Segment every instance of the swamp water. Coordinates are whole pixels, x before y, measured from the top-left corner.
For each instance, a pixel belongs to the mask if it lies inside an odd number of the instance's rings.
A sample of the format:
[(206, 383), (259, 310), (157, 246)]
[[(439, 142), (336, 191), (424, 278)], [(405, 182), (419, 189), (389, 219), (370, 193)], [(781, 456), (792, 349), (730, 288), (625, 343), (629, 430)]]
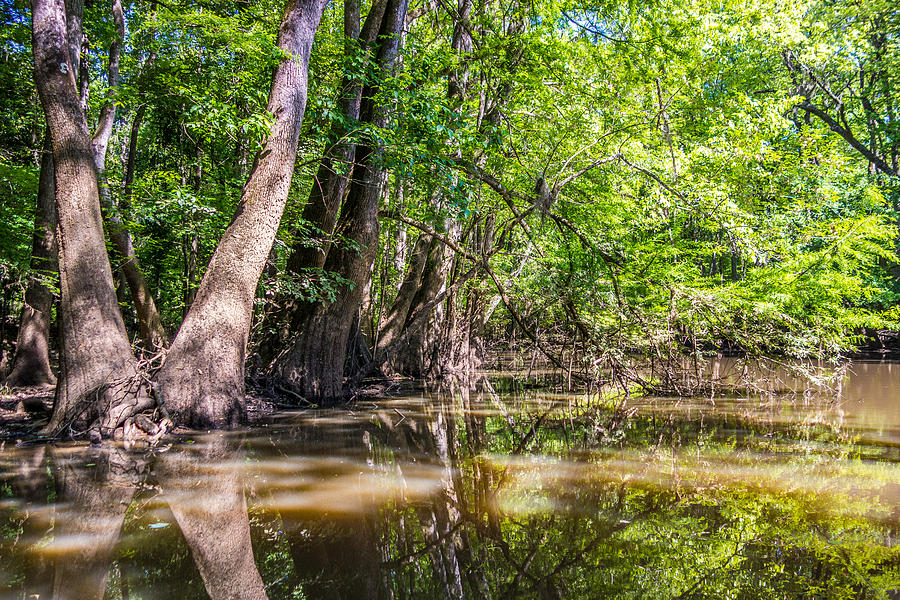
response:
[(280, 412), (261, 427), (225, 434), (197, 435), (149, 452), (110, 445), (95, 450), (80, 444), (2, 448), (0, 460), (0, 598), (146, 599), (214, 598), (900, 598), (900, 364), (858, 363), (832, 385), (812, 386), (781, 376), (760, 379), (754, 389), (728, 397), (629, 399), (619, 406), (601, 404), (597, 398), (530, 389), (507, 379), (482, 380), (471, 389), (448, 383), (412, 396), (357, 403), (351, 410)]

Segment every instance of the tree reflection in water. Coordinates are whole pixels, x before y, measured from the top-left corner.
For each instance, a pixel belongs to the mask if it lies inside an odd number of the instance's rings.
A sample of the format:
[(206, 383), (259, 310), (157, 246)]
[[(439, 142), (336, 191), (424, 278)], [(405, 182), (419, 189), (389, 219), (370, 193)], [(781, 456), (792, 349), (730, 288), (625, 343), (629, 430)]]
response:
[(14, 449), (0, 458), (6, 497), (2, 515), (5, 597), (114, 598), (598, 598), (895, 597), (900, 587), (898, 425), (864, 419), (826, 399), (760, 406), (735, 399), (704, 405), (701, 399), (664, 404), (639, 400), (624, 413), (576, 398), (540, 392), (496, 392), (486, 380), (472, 387), (451, 381), (421, 395), (336, 411), (308, 411), (281, 416), (266, 427), (226, 435), (198, 436), (153, 454), (114, 448), (95, 450), (71, 447)]
[(200, 446), (162, 455), (157, 463), (155, 471), (161, 490), (190, 549), (211, 600), (256, 600), (268, 598), (255, 561), (251, 541), (250, 526), (243, 486), (243, 471), (240, 467), (243, 451), (223, 438), (215, 438), (210, 442)]
[(106, 590), (108, 574), (127, 509), (146, 470), (146, 460), (140, 455), (135, 455), (118, 448), (91, 449), (87, 455), (54, 454), (51, 458), (54, 469), (59, 504), (56, 516), (51, 546), (55, 559), (52, 598), (78, 600), (102, 599)]

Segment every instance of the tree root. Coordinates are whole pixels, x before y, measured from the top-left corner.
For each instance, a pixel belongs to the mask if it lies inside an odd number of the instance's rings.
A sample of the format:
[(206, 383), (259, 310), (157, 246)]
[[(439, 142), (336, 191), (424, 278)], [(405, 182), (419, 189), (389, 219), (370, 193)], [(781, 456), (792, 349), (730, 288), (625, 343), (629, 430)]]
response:
[(92, 445), (100, 445), (103, 438), (112, 438), (123, 441), (128, 445), (135, 442), (146, 442), (151, 446), (155, 446), (161, 438), (174, 428), (174, 424), (151, 380), (152, 372), (156, 370), (164, 357), (165, 350), (161, 351), (139, 362), (133, 374), (110, 382), (97, 392), (97, 399), (106, 402), (105, 408), (89, 429), (89, 435)]

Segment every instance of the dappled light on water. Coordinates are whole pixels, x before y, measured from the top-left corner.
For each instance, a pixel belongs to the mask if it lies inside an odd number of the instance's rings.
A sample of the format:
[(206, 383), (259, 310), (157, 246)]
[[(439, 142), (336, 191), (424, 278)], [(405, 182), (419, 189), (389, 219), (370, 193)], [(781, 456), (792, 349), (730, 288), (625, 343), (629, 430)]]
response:
[(870, 598), (900, 590), (900, 408), (900, 370), (893, 365), (862, 363), (830, 379), (804, 383), (796, 372), (784, 373), (692, 398), (627, 397), (536, 388), (521, 381), (483, 379), (466, 386), (453, 382), (401, 397), (361, 401), (341, 410), (285, 411), (252, 428), (221, 434), (187, 435), (152, 451), (129, 450), (112, 443), (93, 449), (79, 444), (9, 447), (0, 453), (3, 598), (49, 597), (66, 581), (84, 598), (218, 598), (228, 586), (264, 586), (267, 597), (528, 597), (537, 586), (560, 597), (806, 597), (814, 588)]

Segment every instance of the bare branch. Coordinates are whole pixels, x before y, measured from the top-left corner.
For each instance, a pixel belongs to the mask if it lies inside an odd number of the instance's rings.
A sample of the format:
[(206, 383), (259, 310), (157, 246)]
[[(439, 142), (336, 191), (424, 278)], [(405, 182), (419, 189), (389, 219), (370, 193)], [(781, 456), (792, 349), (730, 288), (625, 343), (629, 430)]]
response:
[(624, 163), (654, 180), (664, 189), (670, 193), (676, 196), (683, 201), (686, 201), (685, 196), (680, 192), (676, 190), (666, 183), (657, 175), (644, 167), (631, 162), (621, 155), (620, 158)]
[(552, 190), (553, 195), (557, 195), (562, 188), (569, 183), (589, 171), (601, 165), (608, 163), (613, 162), (622, 158), (622, 154), (616, 153), (616, 154), (598, 159), (587, 166), (571, 174), (554, 185)]
[(897, 170), (892, 168), (884, 159), (871, 149), (857, 139), (856, 137), (848, 127), (840, 123), (819, 107), (814, 105), (807, 100), (797, 105), (797, 107), (817, 117), (821, 120), (835, 133), (842, 137), (848, 144), (859, 152), (868, 160), (874, 164), (881, 172), (896, 176), (900, 175)]

